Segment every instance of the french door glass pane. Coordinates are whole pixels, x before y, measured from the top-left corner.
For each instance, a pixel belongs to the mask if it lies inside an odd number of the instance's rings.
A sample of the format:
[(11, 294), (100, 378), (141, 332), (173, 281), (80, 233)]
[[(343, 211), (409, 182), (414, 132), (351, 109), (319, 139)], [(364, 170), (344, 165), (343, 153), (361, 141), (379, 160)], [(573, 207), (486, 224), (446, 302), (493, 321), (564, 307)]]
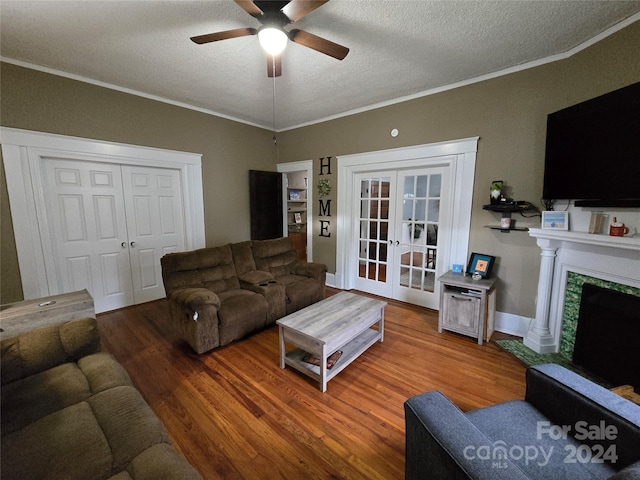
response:
[(406, 287), (426, 291), (434, 291), (436, 259), (438, 250), (437, 243), (437, 236), (440, 208), (441, 174), (409, 176), (404, 177), (402, 207), (402, 232), (399, 285)]
[(359, 277), (382, 282), (386, 282), (387, 268), (387, 252), (389, 237), (389, 192), (390, 178), (385, 177), (363, 179), (360, 183), (360, 217), (359, 222), (360, 226)]

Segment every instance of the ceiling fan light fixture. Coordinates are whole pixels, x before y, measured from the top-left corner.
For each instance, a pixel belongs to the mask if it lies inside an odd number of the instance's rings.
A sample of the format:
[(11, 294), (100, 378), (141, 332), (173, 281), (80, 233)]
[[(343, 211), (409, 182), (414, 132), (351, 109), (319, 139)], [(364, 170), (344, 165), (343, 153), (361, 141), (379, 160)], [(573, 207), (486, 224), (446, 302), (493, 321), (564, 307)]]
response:
[(269, 55), (276, 56), (283, 52), (287, 44), (288, 36), (281, 28), (267, 26), (260, 29), (258, 33), (258, 38), (261, 46)]

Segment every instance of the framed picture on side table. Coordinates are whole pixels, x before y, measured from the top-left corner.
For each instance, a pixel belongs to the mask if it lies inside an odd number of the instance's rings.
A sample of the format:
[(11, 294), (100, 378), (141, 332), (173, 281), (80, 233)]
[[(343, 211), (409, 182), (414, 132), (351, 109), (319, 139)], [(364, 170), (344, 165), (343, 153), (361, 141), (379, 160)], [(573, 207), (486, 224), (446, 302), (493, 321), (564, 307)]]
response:
[(474, 252), (471, 255), (467, 268), (467, 273), (472, 274), (470, 275), (477, 274), (483, 279), (489, 279), (495, 261), (495, 257), (488, 255)]
[(568, 230), (569, 224), (568, 212), (564, 211), (542, 211), (542, 229)]

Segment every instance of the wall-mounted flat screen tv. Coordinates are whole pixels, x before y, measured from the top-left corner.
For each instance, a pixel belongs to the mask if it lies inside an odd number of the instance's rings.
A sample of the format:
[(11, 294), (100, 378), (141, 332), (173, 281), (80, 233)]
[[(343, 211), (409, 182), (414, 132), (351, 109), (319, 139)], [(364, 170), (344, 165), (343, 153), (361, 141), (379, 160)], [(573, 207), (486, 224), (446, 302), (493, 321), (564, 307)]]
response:
[(543, 198), (549, 200), (567, 199), (574, 200), (577, 206), (640, 207), (640, 82), (550, 114), (547, 119), (547, 130)]

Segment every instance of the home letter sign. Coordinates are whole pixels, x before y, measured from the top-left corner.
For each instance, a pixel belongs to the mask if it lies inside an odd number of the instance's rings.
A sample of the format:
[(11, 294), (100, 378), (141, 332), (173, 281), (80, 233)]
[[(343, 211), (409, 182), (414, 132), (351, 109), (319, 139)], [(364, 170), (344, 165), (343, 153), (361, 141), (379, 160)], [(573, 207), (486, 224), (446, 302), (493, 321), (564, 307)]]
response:
[[(319, 202), (319, 217), (331, 217), (331, 199), (326, 200), (320, 199)], [(331, 175), (331, 157), (326, 157), (320, 158), (320, 168), (319, 175), (321, 176), (325, 175), (325, 169), (327, 175)], [(320, 230), (319, 237), (331, 237), (330, 228), (330, 221), (320, 219)], [(324, 179), (319, 182), (319, 193), (321, 197), (329, 194), (331, 189), (329, 180)]]

